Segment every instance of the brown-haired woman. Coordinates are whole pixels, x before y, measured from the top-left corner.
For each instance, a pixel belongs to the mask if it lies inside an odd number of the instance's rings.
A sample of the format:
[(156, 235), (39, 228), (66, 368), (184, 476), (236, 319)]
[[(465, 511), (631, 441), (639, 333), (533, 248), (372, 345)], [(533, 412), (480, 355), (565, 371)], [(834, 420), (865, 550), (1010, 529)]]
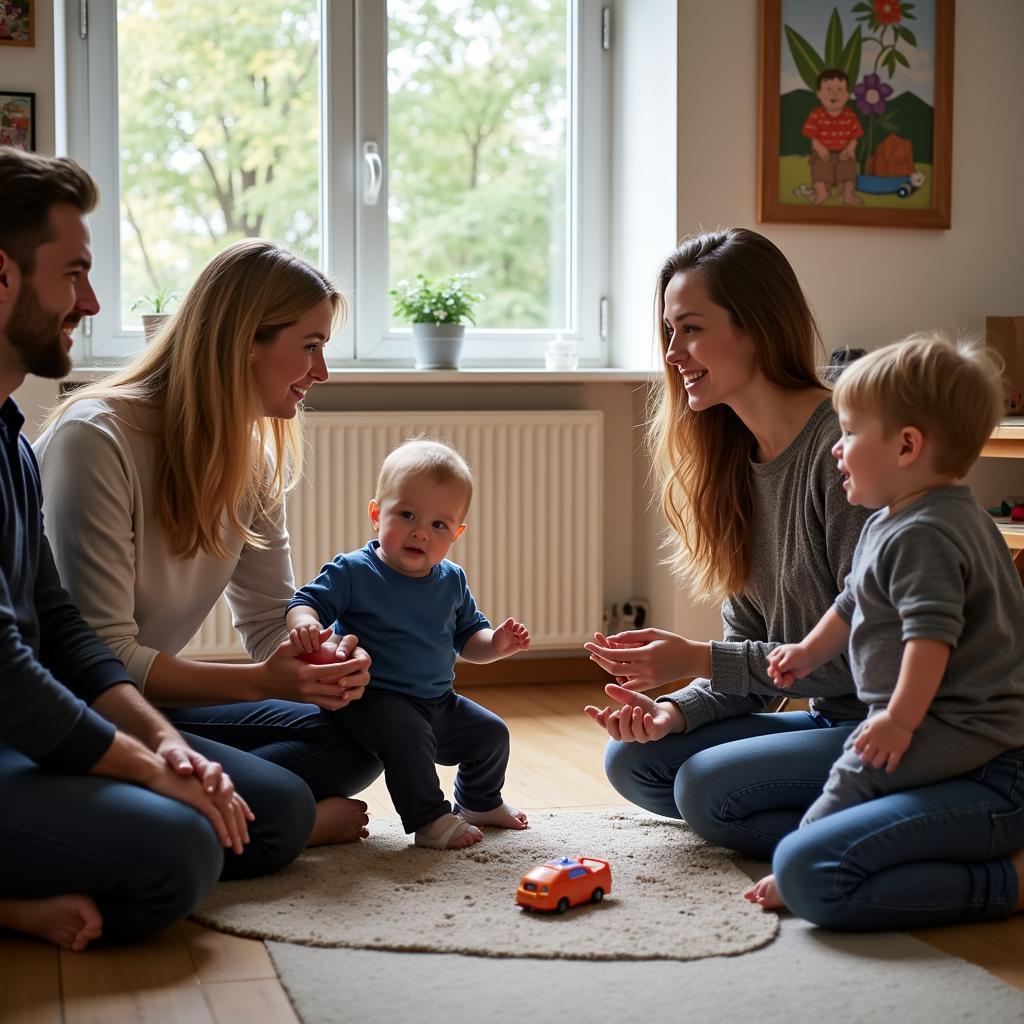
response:
[[(267, 761), (288, 768), (307, 784), (297, 805), (311, 843), (349, 841), (366, 834), (366, 804), (350, 798), (381, 772), (380, 764), (356, 747), (320, 708), (334, 710), (359, 697), (368, 682), (369, 658), (348, 640), (351, 656), (326, 667), (306, 664), (294, 657), (283, 618), (295, 588), (284, 516), (284, 495), (301, 471), (300, 403), (308, 388), (327, 378), (323, 347), (346, 311), (343, 298), (323, 274), (293, 254), (268, 242), (249, 239), (228, 246), (201, 271), (178, 311), (153, 344), (125, 368), (64, 398), (35, 446), (44, 485), (44, 510), (59, 574), (88, 623), (120, 658), (140, 688), (186, 733), (255, 754), (230, 770), (263, 824), (284, 814), (284, 806), (262, 806), (260, 780), (246, 777)], [(206, 664), (178, 656), (223, 593), (252, 661), (244, 664)], [(248, 857), (273, 856), (274, 840), (249, 844)]]
[[(845, 740), (866, 709), (857, 701), (847, 659), (841, 657), (797, 684), (788, 695), (812, 697), (810, 711), (765, 713), (781, 692), (767, 675), (766, 656), (776, 645), (801, 638), (832, 603), (843, 585), (867, 510), (848, 505), (831, 449), (841, 433), (835, 412), (815, 370), (817, 327), (791, 266), (772, 241), (747, 229), (732, 229), (690, 237), (663, 263), (655, 301), (666, 373), (649, 424), (648, 444), (661, 487), (662, 508), (672, 529), (674, 569), (693, 594), (722, 597), (723, 641), (703, 644), (656, 628), (625, 632), (586, 644), (593, 660), (617, 679), (606, 691), (624, 707), (586, 709), (611, 735), (604, 762), (608, 778), (620, 793), (652, 812), (685, 819), (698, 833), (722, 845), (765, 860), (818, 794)], [(638, 692), (691, 676), (693, 684), (655, 701)]]

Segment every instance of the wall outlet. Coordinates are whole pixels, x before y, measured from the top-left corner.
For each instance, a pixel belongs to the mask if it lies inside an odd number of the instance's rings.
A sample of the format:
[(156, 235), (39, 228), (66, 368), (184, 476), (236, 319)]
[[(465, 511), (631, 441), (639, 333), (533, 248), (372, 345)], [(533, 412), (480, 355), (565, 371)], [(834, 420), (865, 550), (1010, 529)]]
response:
[(619, 617), (619, 630), (637, 630), (645, 628), (649, 620), (649, 602), (642, 598), (632, 598), (623, 603)]

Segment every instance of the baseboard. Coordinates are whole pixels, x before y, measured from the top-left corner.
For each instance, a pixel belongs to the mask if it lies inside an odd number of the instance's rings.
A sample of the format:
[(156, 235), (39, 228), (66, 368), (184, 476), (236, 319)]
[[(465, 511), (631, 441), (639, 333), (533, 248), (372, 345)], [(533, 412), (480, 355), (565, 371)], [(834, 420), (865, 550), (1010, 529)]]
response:
[(611, 678), (585, 655), (581, 656), (563, 657), (508, 658), (491, 664), (481, 665), (458, 661), (455, 670), (455, 686), (499, 685), (541, 684), (583, 682), (604, 684)]

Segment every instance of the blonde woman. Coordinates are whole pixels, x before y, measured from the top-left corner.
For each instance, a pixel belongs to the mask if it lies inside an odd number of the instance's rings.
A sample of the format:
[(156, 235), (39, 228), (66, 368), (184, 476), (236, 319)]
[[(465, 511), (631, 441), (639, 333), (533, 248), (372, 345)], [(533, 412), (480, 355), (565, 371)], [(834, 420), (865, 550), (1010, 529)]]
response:
[[(783, 692), (767, 674), (766, 656), (778, 644), (799, 640), (840, 593), (868, 509), (849, 506), (831, 449), (841, 435), (836, 415), (815, 371), (816, 325), (791, 266), (772, 241), (747, 229), (732, 229), (687, 238), (661, 267), (655, 297), (666, 374), (650, 421), (649, 445), (672, 538), (674, 567), (693, 594), (721, 596), (724, 641), (704, 644), (657, 628), (625, 632), (586, 645), (596, 663), (617, 678), (606, 690), (623, 708), (587, 707), (587, 712), (610, 733), (605, 769), (617, 791), (648, 810), (686, 820), (697, 832), (722, 845), (765, 860), (818, 794), (845, 740), (866, 710), (856, 698), (848, 661), (843, 655)], [(782, 693), (812, 698), (810, 711), (764, 713)], [(689, 677), (694, 683), (656, 701), (639, 692)]]
[[(228, 247), (204, 268), (160, 337), (125, 369), (64, 397), (35, 446), (44, 484), (44, 511), (60, 576), (89, 624), (119, 657), (141, 690), (186, 734), (257, 755), (222, 759), (268, 834), (249, 846), (269, 855), (282, 838), (273, 829), (312, 828), (310, 844), (351, 841), (366, 835), (366, 804), (351, 798), (381, 772), (381, 766), (352, 743), (321, 709), (337, 710), (360, 696), (368, 680), (369, 658), (347, 637), (335, 664), (314, 667), (295, 658), (283, 617), (295, 589), (282, 501), (301, 470), (300, 403), (311, 386), (327, 378), (323, 349), (346, 309), (343, 298), (321, 273), (294, 255), (266, 241), (245, 240)], [(178, 656), (223, 593), (252, 662), (214, 665)], [(267, 761), (285, 767), (305, 782), (300, 797), (283, 801), (266, 787)], [(284, 802), (311, 808), (301, 824)]]

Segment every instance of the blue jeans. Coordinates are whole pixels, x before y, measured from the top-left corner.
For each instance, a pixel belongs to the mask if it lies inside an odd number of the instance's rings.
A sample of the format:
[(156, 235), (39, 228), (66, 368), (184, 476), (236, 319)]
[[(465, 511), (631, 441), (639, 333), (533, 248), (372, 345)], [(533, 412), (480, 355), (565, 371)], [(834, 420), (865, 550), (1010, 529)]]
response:
[(0, 744), (0, 898), (29, 899), (76, 893), (92, 895), (103, 917), (103, 942), (122, 942), (137, 939), (182, 919), (195, 909), (219, 878), (247, 878), (271, 872), (291, 862), (304, 848), (315, 818), (314, 802), (306, 785), (289, 771), (240, 751), (186, 733), (186, 738), (195, 749), (222, 763), (257, 816), (249, 826), (250, 841), (240, 856), (223, 848), (208, 820), (192, 807), (133, 784), (93, 775), (63, 774), (45, 771), (11, 747)]
[(281, 700), (266, 700), (260, 702), (238, 703), (217, 706), (161, 709), (178, 728), (253, 754), (259, 758), (288, 769), (304, 781), (317, 801), (333, 796), (353, 796), (369, 786), (383, 771), (383, 765), (357, 745), (330, 716), (315, 705)]
[(815, 821), (782, 839), (774, 854), (773, 867), (781, 895), (793, 912), (817, 925), (842, 930), (912, 929), (996, 919), (1013, 914), (1019, 895), (1017, 877), (1009, 856), (1024, 848), (1024, 749), (1015, 750), (994, 759), (975, 771), (940, 783), (882, 796)]
[(754, 858), (768, 861), (779, 839), (796, 828), (803, 814), (818, 795), (856, 722), (833, 723), (816, 713), (800, 711), (774, 714), (760, 713), (710, 723), (688, 733), (670, 735), (649, 744), (608, 742), (605, 755), (605, 768), (609, 781), (620, 794), (643, 808), (668, 817), (684, 819), (701, 837)]

